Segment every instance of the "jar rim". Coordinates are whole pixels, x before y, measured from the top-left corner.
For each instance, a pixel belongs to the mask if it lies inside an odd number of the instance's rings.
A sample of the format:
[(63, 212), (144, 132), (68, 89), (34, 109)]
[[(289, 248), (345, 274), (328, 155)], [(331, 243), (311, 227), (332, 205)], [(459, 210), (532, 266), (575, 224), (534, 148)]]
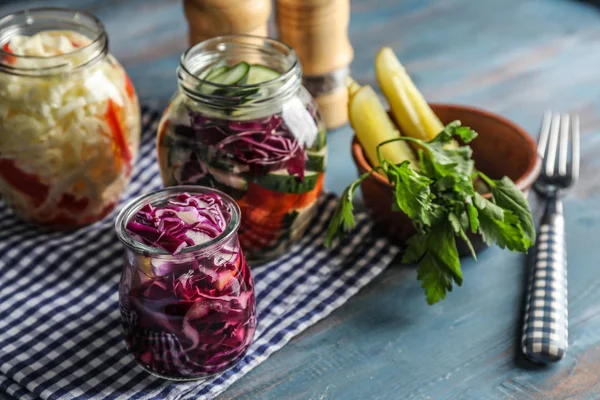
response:
[[(90, 51), (90, 59), (78, 65), (74, 69), (78, 69), (87, 66), (108, 52), (108, 40), (104, 25), (99, 18), (92, 14), (84, 11), (69, 8), (57, 7), (35, 7), (14, 12), (0, 18), (0, 67), (3, 71), (19, 75), (27, 75), (35, 72), (37, 76), (41, 72), (47, 71), (51, 73), (64, 67), (68, 64), (59, 64), (46, 67), (30, 68), (18, 67), (3, 62), (4, 59), (42, 60), (56, 60)], [(7, 51), (4, 46), (8, 43), (11, 37), (17, 34), (26, 27), (34, 27), (38, 24), (42, 24), (45, 29), (40, 29), (39, 32), (62, 29), (50, 29), (46, 26), (51, 22), (69, 24), (83, 28), (92, 35), (83, 33), (91, 42), (68, 53), (49, 56), (18, 55)]]
[[(115, 229), (118, 239), (129, 248), (137, 252), (150, 256), (161, 256), (176, 257), (212, 248), (224, 243), (235, 235), (240, 225), (241, 215), (241, 211), (236, 201), (224, 192), (213, 188), (196, 185), (182, 185), (162, 188), (136, 197), (125, 204), (117, 216), (115, 222)], [(190, 194), (208, 193), (215, 194), (221, 197), (225, 204), (231, 210), (231, 218), (227, 225), (221, 234), (209, 241), (192, 246), (183, 248), (180, 252), (174, 255), (165, 250), (147, 245), (133, 238), (127, 231), (126, 227), (127, 223), (144, 205), (159, 201), (164, 201), (182, 193), (192, 193)]]
[[(275, 39), (253, 35), (235, 34), (237, 35), (223, 35), (210, 38), (200, 42), (186, 49), (181, 56), (180, 63), (180, 67), (187, 73), (197, 79), (199, 84), (210, 84), (219, 88), (235, 87), (244, 88), (258, 87), (264, 83), (270, 83), (276, 81), (286, 81), (299, 64), (299, 60), (294, 49), (285, 43)], [(186, 66), (186, 62), (193, 51), (215, 44), (222, 44), (226, 43), (237, 44), (244, 44), (247, 46), (252, 46), (258, 49), (261, 47), (248, 43), (252, 40), (261, 41), (274, 47), (275, 48), (279, 47), (280, 53), (281, 54), (292, 60), (290, 67), (278, 77), (272, 80), (261, 83), (254, 84), (232, 85), (228, 85), (211, 82), (198, 76)], [(287, 55), (283, 54), (283, 51), (288, 51)], [(242, 42), (246, 39), (246, 43)]]
[[(284, 96), (290, 92), (295, 92), (301, 84), (301, 66), (297, 55), (293, 48), (281, 41), (267, 37), (236, 34), (238, 35), (222, 35), (205, 40), (190, 47), (182, 53), (178, 70), (179, 85), (186, 95), (207, 104), (219, 106), (219, 100), (227, 99), (227, 96), (201, 93), (197, 88), (204, 86), (212, 87), (217, 94), (220, 89), (234, 89), (249, 90), (262, 88), (265, 93), (271, 89), (272, 94), (258, 100), (257, 103), (266, 103), (276, 98)], [(284, 69), (277, 78), (256, 84), (235, 84), (231, 85), (215, 83), (205, 79), (198, 75), (206, 70), (217, 61), (223, 60), (227, 51), (236, 51), (234, 50), (261, 52), (269, 52), (271, 56), (278, 56), (285, 65)], [(201, 57), (205, 57), (204, 69), (199, 71), (191, 67), (193, 61)], [(232, 104), (225, 104), (226, 107)]]

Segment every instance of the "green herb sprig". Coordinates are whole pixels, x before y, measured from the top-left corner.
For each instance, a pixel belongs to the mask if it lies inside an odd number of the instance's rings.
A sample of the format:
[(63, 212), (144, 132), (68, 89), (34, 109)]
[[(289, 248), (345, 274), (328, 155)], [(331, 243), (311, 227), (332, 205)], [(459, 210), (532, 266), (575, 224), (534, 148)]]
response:
[[(455, 138), (467, 144), (477, 137), (477, 133), (468, 127), (462, 126), (460, 121), (454, 121), (446, 126), (434, 139), (428, 142), (408, 137), (400, 137), (378, 144), (377, 151), (380, 165), (361, 176), (347, 187), (342, 196), (328, 227), (325, 242), (328, 246), (336, 239), (344, 237), (355, 225), (352, 201), (355, 193), (361, 182), (375, 171), (382, 171), (392, 185), (394, 196), (393, 210), (404, 212), (411, 220), (418, 232), (407, 241), (402, 262), (407, 263), (418, 263), (417, 275), (429, 304), (433, 304), (445, 298), (447, 293), (452, 290), (454, 283), (461, 287), (463, 277), (455, 238), (464, 241), (475, 259), (476, 255), (467, 233), (480, 234), (487, 245), (495, 244), (513, 251), (526, 252), (535, 241), (535, 231), (532, 216), (525, 196), (507, 176), (497, 181), (474, 169), (471, 149), (468, 145), (458, 146), (452, 143)], [(388, 143), (399, 140), (413, 142), (419, 145), (419, 171), (412, 170), (408, 161), (396, 165), (383, 158), (380, 148)], [(492, 195), (491, 202), (475, 191), (473, 182), (479, 176), (490, 188)]]

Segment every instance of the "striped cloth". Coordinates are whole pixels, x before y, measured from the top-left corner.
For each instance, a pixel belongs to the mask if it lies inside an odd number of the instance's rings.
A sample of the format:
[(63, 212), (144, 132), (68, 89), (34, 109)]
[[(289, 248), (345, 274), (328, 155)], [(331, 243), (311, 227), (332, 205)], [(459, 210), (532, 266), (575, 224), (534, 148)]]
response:
[[(139, 368), (125, 350), (120, 323), (117, 291), (122, 262), (122, 247), (114, 234), (113, 225), (116, 212), (101, 222), (71, 233), (47, 232), (22, 224), (0, 201), (0, 390), (15, 398), (73, 399), (209, 399), (216, 396), (287, 343), (292, 338), (330, 313), (385, 269), (398, 250), (372, 233), (372, 225), (365, 215), (358, 215), (355, 233), (334, 248), (326, 249), (322, 244), (323, 234), (336, 202), (335, 196), (326, 195), (318, 203), (318, 214), (305, 238), (285, 256), (253, 271), (257, 301), (258, 324), (254, 342), (241, 362), (221, 375), (206, 381), (177, 383), (155, 378)], [(144, 131), (140, 153), (132, 181), (123, 201), (161, 187), (153, 141), (158, 117), (156, 113), (143, 110)]]

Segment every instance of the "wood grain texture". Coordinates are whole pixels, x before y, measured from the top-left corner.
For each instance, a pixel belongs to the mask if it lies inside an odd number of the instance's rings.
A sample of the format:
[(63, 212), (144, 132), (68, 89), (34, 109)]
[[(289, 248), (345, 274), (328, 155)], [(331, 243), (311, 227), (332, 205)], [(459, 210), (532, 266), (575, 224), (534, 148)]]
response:
[[(339, 310), (301, 335), (225, 392), (221, 400), (366, 399), (599, 399), (600, 391), (600, 247), (597, 243), (600, 231), (600, 158), (593, 157), (600, 152), (600, 8), (597, 2), (563, 0), (353, 0), (349, 37), (355, 50), (352, 75), (361, 83), (375, 84), (373, 61), (377, 49), (384, 44), (393, 47), (429, 101), (471, 104), (502, 114), (536, 135), (545, 109), (581, 114), (583, 163), (580, 182), (565, 203), (566, 225), (569, 258), (570, 350), (559, 365), (543, 368), (526, 363), (518, 352), (525, 273), (525, 257), (493, 248), (482, 252), (478, 262), (464, 260), (465, 283), (442, 303), (433, 307), (427, 306), (413, 267), (393, 266)], [(91, 11), (104, 21), (111, 39), (111, 50), (129, 71), (143, 101), (163, 107), (175, 89), (175, 69), (188, 37), (180, 0), (78, 0), (32, 1), (0, 1), (0, 15), (28, 6), (53, 5), (76, 7)], [(350, 155), (351, 130), (346, 127), (330, 133), (330, 163), (326, 184), (328, 189), (339, 193), (356, 174)]]

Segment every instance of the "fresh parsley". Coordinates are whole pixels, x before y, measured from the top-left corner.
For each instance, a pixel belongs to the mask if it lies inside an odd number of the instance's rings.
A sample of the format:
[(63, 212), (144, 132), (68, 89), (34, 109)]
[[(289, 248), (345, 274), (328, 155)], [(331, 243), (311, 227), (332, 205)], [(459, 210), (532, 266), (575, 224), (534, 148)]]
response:
[[(513, 251), (525, 252), (535, 241), (535, 231), (532, 217), (526, 198), (509, 178), (494, 180), (475, 170), (471, 149), (467, 144), (477, 137), (478, 133), (456, 121), (449, 124), (432, 140), (428, 142), (408, 137), (400, 137), (379, 144), (377, 149), (380, 165), (373, 170), (383, 173), (392, 185), (394, 196), (393, 210), (403, 212), (412, 220), (417, 233), (407, 241), (403, 263), (418, 263), (417, 277), (420, 281), (429, 304), (433, 304), (445, 298), (447, 292), (452, 290), (454, 284), (461, 285), (463, 278), (456, 243), (457, 238), (465, 242), (472, 255), (476, 256), (468, 235), (478, 233), (488, 245), (496, 244), (502, 248), (507, 248)], [(329, 245), (353, 229), (355, 225), (352, 200), (360, 183), (371, 175), (372, 171), (362, 175), (345, 190), (328, 227), (325, 243)], [(408, 160), (397, 165), (383, 158), (380, 147), (397, 140), (409, 141), (418, 144), (419, 165), (418, 171), (410, 167)], [(479, 177), (491, 190), (491, 201), (475, 191), (473, 181)], [(466, 144), (461, 146), (456, 144), (457, 139)]]

